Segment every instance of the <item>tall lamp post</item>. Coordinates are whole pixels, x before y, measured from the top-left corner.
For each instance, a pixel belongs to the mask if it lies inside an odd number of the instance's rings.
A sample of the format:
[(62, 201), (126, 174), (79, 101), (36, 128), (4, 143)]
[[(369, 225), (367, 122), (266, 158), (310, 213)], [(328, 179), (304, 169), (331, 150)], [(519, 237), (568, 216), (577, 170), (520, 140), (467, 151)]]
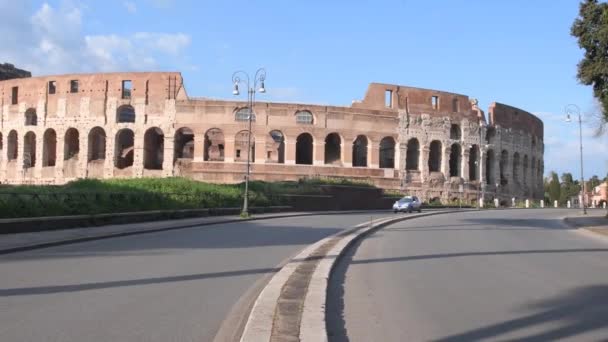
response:
[(583, 154), (582, 131), (582, 120), (580, 112), (580, 108), (574, 104), (568, 104), (565, 109), (566, 113), (566, 122), (572, 122), (572, 115), (578, 115), (579, 129), (580, 156), (581, 183), (581, 203), (583, 210), (583, 214), (587, 214), (585, 203), (585, 191), (584, 193), (585, 188), (583, 168)]
[(247, 166), (245, 180), (245, 190), (243, 198), (242, 216), (248, 216), (248, 193), (250, 173), (251, 149), (252, 119), (254, 114), (253, 109), (255, 102), (255, 96), (256, 92), (262, 93), (266, 92), (264, 84), (266, 76), (266, 72), (264, 68), (259, 68), (256, 72), (253, 81), (253, 86), (251, 86), (249, 75), (243, 71), (235, 71), (232, 76), (232, 81), (234, 85), (233, 95), (237, 96), (240, 94), (239, 89), (239, 84), (243, 83), (247, 86), (248, 99), (247, 105), (249, 110), (248, 119), (248, 130), (247, 153)]

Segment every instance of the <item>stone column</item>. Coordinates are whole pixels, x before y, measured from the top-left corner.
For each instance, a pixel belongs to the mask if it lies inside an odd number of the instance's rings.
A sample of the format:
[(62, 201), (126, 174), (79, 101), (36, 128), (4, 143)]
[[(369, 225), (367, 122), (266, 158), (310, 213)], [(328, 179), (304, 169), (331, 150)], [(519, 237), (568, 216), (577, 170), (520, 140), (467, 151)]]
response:
[(113, 176), (115, 160), (115, 136), (116, 132), (111, 129), (106, 130), (105, 150), (105, 154), (103, 178), (110, 178)]
[(480, 148), (480, 155), (478, 168), (479, 172), (479, 179), (480, 185), (484, 184), (486, 183), (485, 166), (487, 156), (484, 150)]
[(422, 183), (426, 182), (428, 180), (429, 176), (429, 169), (428, 162), (430, 150), (430, 146), (426, 145), (422, 147), (421, 146), (419, 160), (420, 178)]
[[(234, 160), (235, 152), (235, 140), (234, 136), (228, 137), (224, 136), (225, 140), (224, 158), (224, 162), (233, 163), (235, 159)], [(201, 152), (196, 152), (197, 150), (196, 145), (195, 146), (195, 154), (199, 154), (204, 150), (198, 150)], [(196, 144), (196, 137), (195, 139), (195, 144)]]
[(254, 150), (255, 158), (255, 163), (258, 164), (264, 164), (266, 161), (265, 135), (261, 136), (252, 135), (252, 141), (251, 139), (252, 147), (255, 142), (255, 152)]
[[(204, 161), (205, 151), (205, 133), (199, 133), (193, 132), (194, 134), (194, 151), (193, 162), (202, 162)], [(227, 145), (224, 152), (226, 157), (227, 147)]]
[(78, 169), (76, 177), (79, 178), (88, 178), (88, 132), (83, 131), (79, 133), (79, 154)]
[(401, 154), (401, 150), (399, 147), (399, 142), (397, 142), (395, 143), (394, 154), (394, 169), (398, 171), (403, 170), (400, 166), (401, 166), (401, 158), (402, 160)]
[(132, 171), (133, 169), (133, 177), (137, 177), (139, 178), (143, 176), (144, 164), (144, 130), (140, 128), (134, 129), (134, 157)]
[(345, 140), (342, 144), (342, 151), (341, 151), (343, 155), (343, 165), (346, 167), (352, 167), (352, 159), (353, 143), (353, 139), (349, 138), (345, 138)]
[[(3, 132), (2, 136), (0, 138), (0, 144), (3, 148), (0, 151), (0, 182), (5, 183), (6, 181), (7, 158), (8, 148), (8, 132)], [(0, 115), (2, 115), (2, 109), (0, 106)], [(0, 117), (0, 122), (2, 122), (1, 119)]]
[(164, 177), (168, 177), (174, 175), (174, 134), (164, 135), (163, 166), (162, 165), (163, 170), (162, 174)]
[(58, 181), (62, 182), (64, 175), (64, 165), (65, 153), (64, 155), (65, 147), (65, 130), (63, 129), (59, 130), (59, 129), (55, 131), (57, 135), (56, 143), (56, 147), (57, 151), (56, 156), (55, 174), (56, 184)]
[(446, 147), (444, 143), (441, 144), (444, 145), (442, 153), (441, 167), (441, 171), (442, 171), (446, 180), (450, 179), (450, 161), (451, 147), (447, 146)]
[(470, 181), (469, 172), (469, 165), (470, 153), (469, 149), (462, 149), (461, 166), (461, 177), (466, 181)]
[(285, 164), (288, 165), (295, 165), (296, 163), (296, 138), (290, 138), (285, 140)]
[[(44, 159), (43, 152), (44, 136), (44, 132), (41, 133), (43, 134), (40, 134), (36, 133), (36, 147), (35, 151), (36, 157), (36, 163), (34, 169), (34, 177), (36, 181), (38, 181), (42, 178), (42, 174), (43, 160)], [(40, 120), (40, 117), (37, 119)]]
[(313, 165), (324, 165), (325, 159), (325, 142), (326, 141), (322, 140), (319, 141), (315, 139), (314, 143), (313, 144)]
[(370, 139), (369, 140), (367, 148), (367, 167), (372, 168), (379, 168), (379, 145), (374, 142)]

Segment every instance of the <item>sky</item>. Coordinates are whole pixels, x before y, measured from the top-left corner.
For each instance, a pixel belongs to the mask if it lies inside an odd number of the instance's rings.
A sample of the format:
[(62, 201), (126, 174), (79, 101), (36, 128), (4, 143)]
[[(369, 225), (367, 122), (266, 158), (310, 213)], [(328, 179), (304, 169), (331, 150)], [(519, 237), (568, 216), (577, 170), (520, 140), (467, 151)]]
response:
[(599, 113), (590, 88), (579, 84), (576, 78), (576, 67), (583, 54), (569, 30), (578, 13), (578, 0), (523, 0), (501, 1), (463, 0), (349, 0), (316, 0), (300, 1), (280, 0), (182, 1), (178, 0), (32, 1), (0, 0), (0, 62), (10, 62), (37, 75), (84, 72), (133, 71), (182, 71), (188, 95), (226, 99), (231, 97), (231, 76), (235, 70), (244, 70), (252, 74), (260, 67), (267, 69), (266, 94), (257, 99), (272, 101), (346, 105), (363, 98), (368, 84), (378, 82), (434, 89), (464, 94), (477, 99), (484, 110), (495, 101), (515, 106), (535, 114), (544, 121), (545, 172), (572, 172), (575, 178), (580, 178), (578, 124), (565, 122), (565, 105), (575, 104), (580, 108), (583, 119), (583, 133), (585, 176), (598, 175), (602, 178), (608, 174), (608, 136), (594, 137), (595, 115)]

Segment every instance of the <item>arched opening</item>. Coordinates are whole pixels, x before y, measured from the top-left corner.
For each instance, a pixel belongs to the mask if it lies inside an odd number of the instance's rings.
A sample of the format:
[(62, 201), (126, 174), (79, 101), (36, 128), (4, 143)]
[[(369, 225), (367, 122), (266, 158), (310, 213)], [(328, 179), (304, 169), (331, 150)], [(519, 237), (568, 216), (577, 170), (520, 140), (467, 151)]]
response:
[(18, 157), (18, 135), (16, 131), (12, 129), (9, 133), (8, 137), (7, 146), (7, 160), (10, 161), (16, 160)]
[(529, 168), (528, 161), (528, 156), (526, 155), (524, 155), (523, 162), (523, 183), (524, 185), (528, 185), (528, 166)]
[(379, 158), (380, 156), (379, 165), (380, 168), (394, 168), (395, 140), (391, 137), (386, 137), (381, 140), (379, 148), (380, 149)]
[(469, 150), (469, 180), (471, 181), (475, 181), (479, 180), (479, 146), (477, 145), (472, 145)]
[(119, 169), (124, 169), (133, 165), (134, 157), (134, 132), (130, 129), (123, 129), (118, 131), (115, 138), (115, 167)]
[(450, 139), (455, 140), (460, 140), (461, 138), (461, 129), (459, 125), (457, 124), (452, 124), (450, 128)]
[(429, 171), (432, 172), (438, 172), (440, 171), (441, 163), (441, 155), (442, 145), (440, 141), (435, 140), (431, 142), (430, 146), (428, 162)]
[(353, 144), (352, 155), (352, 167), (367, 167), (367, 150), (368, 142), (366, 136), (362, 135), (358, 135), (356, 139)]
[(407, 144), (406, 166), (406, 170), (419, 170), (419, 166), (420, 150), (419, 141), (415, 138), (410, 138)]
[(204, 149), (204, 161), (224, 161), (224, 148), (225, 144), (224, 137), (222, 130), (217, 128), (213, 128), (208, 130), (205, 134)]
[(235, 112), (235, 121), (242, 121), (240, 122), (246, 121), (244, 122), (249, 121), (250, 115), (251, 113), (251, 121), (255, 122), (256, 120), (256, 116), (254, 112), (252, 111), (247, 107), (244, 107), (239, 109)]
[(540, 158), (537, 162), (537, 178), (540, 180), (542, 180), (543, 174), (543, 170), (541, 166), (541, 163)]
[(116, 122), (119, 123), (134, 123), (135, 121), (135, 112), (134, 108), (130, 105), (125, 105), (121, 106), (117, 109)]
[(106, 150), (106, 135), (104, 129), (100, 127), (95, 127), (90, 130), (88, 137), (88, 156), (87, 158), (88, 162), (101, 160), (99, 161), (105, 160)]
[(495, 142), (496, 131), (494, 127), (488, 127), (486, 131), (486, 143), (489, 144), (494, 144)]
[(42, 163), (43, 161), (43, 167), (54, 167), (56, 164), (57, 137), (55, 130), (51, 129), (47, 129), (43, 136), (43, 158)]
[(69, 128), (66, 132), (64, 142), (64, 160), (77, 160), (79, 153), (79, 133), (77, 129), (73, 128)]
[(284, 163), (284, 157), (285, 149), (284, 136), (282, 132), (277, 130), (269, 131), (266, 141), (266, 151), (267, 153), (266, 158), (266, 162), (271, 163)]
[(2, 160), (3, 156), (3, 136), (1, 132), (0, 133), (0, 161)]
[(249, 155), (251, 156), (250, 161), (255, 163), (255, 141), (254, 137), (251, 137), (250, 146), (251, 146), (249, 154), (247, 146), (249, 141), (249, 135), (250, 137), (249, 131), (244, 130), (237, 133), (235, 137), (235, 150), (234, 159), (235, 161), (246, 162)]
[(174, 141), (174, 161), (178, 159), (194, 159), (194, 133), (190, 128), (184, 127), (177, 130), (175, 134)]
[(29, 108), (25, 113), (25, 126), (36, 126), (37, 124), (37, 118), (36, 109), (32, 108)]
[(301, 164), (312, 165), (313, 161), (313, 140), (312, 136), (308, 133), (301, 133), (296, 139), (296, 164)]
[(24, 138), (23, 164), (24, 169), (30, 168), (35, 166), (36, 162), (36, 136), (34, 132), (30, 131), (31, 132), (27, 132)]
[(450, 158), (449, 163), (449, 169), (450, 177), (460, 177), (461, 173), (461, 148), (459, 144), (455, 143), (451, 146)]
[(486, 161), (486, 183), (489, 185), (494, 185), (495, 183), (494, 175), (495, 155), (493, 150), (489, 149), (487, 152)]
[(336, 133), (331, 133), (326, 136), (325, 141), (325, 164), (337, 164), (337, 165), (341, 164), (341, 140), (340, 136)]
[(314, 117), (313, 116), (311, 112), (307, 110), (304, 110), (296, 112), (296, 123), (301, 124), (313, 124)]
[(517, 184), (520, 184), (520, 177), (519, 173), (520, 165), (520, 158), (518, 153), (516, 152), (513, 156), (513, 162), (512, 177), (513, 181)]
[(500, 173), (500, 183), (503, 187), (504, 186), (508, 184), (508, 179), (506, 175), (508, 162), (508, 152), (504, 149), (501, 153), (501, 158), (499, 163)]
[(144, 135), (144, 169), (153, 170), (163, 170), (164, 152), (164, 133), (160, 128), (156, 127), (152, 127), (147, 130)]
[(530, 183), (534, 189), (536, 186), (536, 163), (536, 158), (534, 157), (532, 157), (530, 165), (530, 174), (531, 176)]

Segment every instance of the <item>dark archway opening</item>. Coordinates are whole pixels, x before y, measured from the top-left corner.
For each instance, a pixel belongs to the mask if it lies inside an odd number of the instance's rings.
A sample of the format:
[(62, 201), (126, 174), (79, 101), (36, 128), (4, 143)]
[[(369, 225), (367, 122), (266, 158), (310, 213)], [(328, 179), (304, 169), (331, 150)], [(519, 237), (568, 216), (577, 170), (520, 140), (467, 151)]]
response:
[(296, 164), (301, 164), (312, 165), (313, 161), (313, 140), (312, 136), (308, 133), (302, 133), (297, 137), (296, 142)]
[(144, 168), (150, 170), (162, 170), (163, 166), (164, 156), (164, 133), (160, 128), (156, 127), (152, 127), (145, 132), (144, 137)]
[(441, 142), (440, 142), (436, 140), (431, 142), (430, 146), (428, 163), (429, 171), (432, 172), (438, 172), (440, 171), (441, 163), (441, 151), (442, 149)]
[(379, 158), (380, 156), (379, 165), (380, 168), (394, 168), (395, 140), (391, 137), (386, 137), (381, 140), (379, 148)]
[(334, 164), (338, 165), (341, 164), (341, 140), (340, 136), (336, 133), (331, 133), (326, 136), (325, 141), (325, 164)]
[(367, 152), (368, 142), (366, 136), (360, 134), (356, 139), (353, 144), (352, 155), (352, 167), (367, 167)]

